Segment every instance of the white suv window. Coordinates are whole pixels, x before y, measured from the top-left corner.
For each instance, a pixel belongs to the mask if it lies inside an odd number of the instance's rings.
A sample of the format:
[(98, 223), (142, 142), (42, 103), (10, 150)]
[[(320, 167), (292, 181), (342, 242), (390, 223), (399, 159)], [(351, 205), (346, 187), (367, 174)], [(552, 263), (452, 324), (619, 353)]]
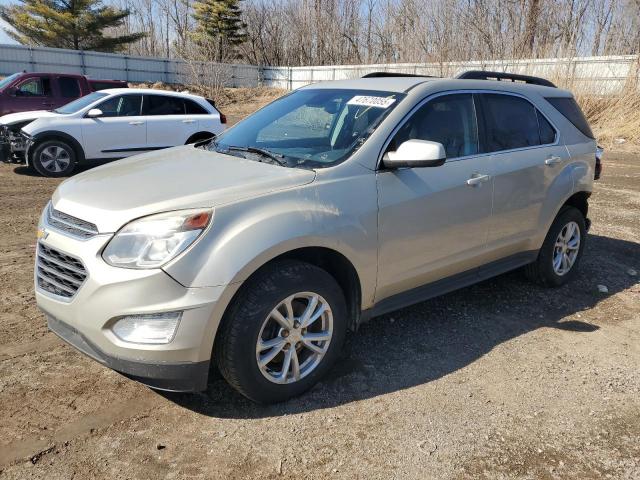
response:
[(123, 95), (111, 98), (98, 105), (96, 108), (100, 109), (103, 113), (102, 117), (117, 117), (138, 116), (140, 115), (142, 99), (142, 95)]
[(185, 115), (185, 110), (184, 101), (182, 98), (173, 96), (153, 95), (145, 95), (144, 110), (144, 115), (154, 116), (177, 115)]

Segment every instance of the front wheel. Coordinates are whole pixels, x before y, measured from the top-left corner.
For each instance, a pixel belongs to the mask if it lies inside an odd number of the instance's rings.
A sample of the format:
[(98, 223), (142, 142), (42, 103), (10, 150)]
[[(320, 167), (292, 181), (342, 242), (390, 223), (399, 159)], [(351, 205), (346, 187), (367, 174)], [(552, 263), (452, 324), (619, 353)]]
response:
[(71, 145), (61, 140), (48, 140), (36, 145), (33, 150), (30, 163), (37, 172), (46, 177), (59, 177), (68, 176), (74, 170), (76, 162), (76, 155), (74, 150)]
[(582, 213), (574, 207), (565, 207), (560, 211), (549, 230), (535, 262), (525, 267), (525, 273), (529, 279), (544, 286), (551, 287), (558, 287), (570, 281), (576, 274), (579, 262), (583, 253), (587, 233), (585, 219)]
[(282, 401), (298, 395), (309, 389), (328, 371), (339, 355), (345, 338), (347, 322), (346, 304), (343, 293), (334, 278), (325, 271), (313, 265), (295, 261), (280, 261), (267, 266), (245, 285), (225, 316), (214, 350), (220, 371), (227, 381), (243, 395), (256, 402), (271, 403)]

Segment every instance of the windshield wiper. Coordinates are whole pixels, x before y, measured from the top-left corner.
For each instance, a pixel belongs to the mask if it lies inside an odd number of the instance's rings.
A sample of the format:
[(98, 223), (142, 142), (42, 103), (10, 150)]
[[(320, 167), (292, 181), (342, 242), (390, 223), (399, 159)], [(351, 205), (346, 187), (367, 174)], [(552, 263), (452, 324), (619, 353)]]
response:
[(233, 151), (238, 151), (258, 154), (268, 158), (272, 160), (281, 166), (286, 167), (288, 166), (286, 162), (281, 158), (284, 156), (269, 151), (265, 149), (250, 146), (246, 147), (233, 146), (229, 146), (226, 150)]

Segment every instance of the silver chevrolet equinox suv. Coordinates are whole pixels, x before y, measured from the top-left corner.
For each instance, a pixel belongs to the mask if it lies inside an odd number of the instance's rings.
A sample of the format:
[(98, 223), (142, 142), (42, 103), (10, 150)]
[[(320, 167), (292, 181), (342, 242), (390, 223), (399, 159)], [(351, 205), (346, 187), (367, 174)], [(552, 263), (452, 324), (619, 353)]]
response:
[(230, 384), (249, 399), (265, 403), (281, 401), (304, 392), (321, 379), (339, 356), (347, 332), (370, 318), (523, 266), (529, 278), (548, 287), (560, 286), (574, 277), (586, 242), (588, 199), (601, 164), (592, 132), (571, 94), (540, 78), (474, 71), (449, 80), (379, 72), (360, 79), (320, 83), (301, 88), (271, 103), (210, 141), (148, 153), (93, 169), (66, 180), (58, 187), (39, 222), (35, 277), (36, 302), (47, 317), (49, 328), (69, 344), (106, 366), (154, 388), (173, 391), (206, 390), (210, 368), (215, 365)]

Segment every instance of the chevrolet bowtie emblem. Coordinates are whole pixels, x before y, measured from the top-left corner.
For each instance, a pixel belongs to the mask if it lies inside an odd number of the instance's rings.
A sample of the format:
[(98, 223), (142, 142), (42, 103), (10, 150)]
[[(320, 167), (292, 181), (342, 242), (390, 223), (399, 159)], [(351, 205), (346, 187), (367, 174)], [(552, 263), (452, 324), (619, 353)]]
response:
[(37, 238), (40, 239), (45, 239), (49, 236), (49, 232), (47, 231), (43, 228), (39, 228), (37, 231)]

